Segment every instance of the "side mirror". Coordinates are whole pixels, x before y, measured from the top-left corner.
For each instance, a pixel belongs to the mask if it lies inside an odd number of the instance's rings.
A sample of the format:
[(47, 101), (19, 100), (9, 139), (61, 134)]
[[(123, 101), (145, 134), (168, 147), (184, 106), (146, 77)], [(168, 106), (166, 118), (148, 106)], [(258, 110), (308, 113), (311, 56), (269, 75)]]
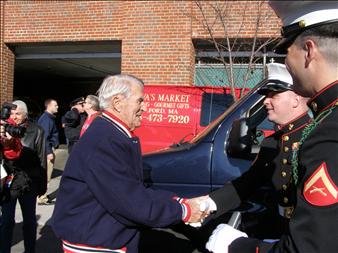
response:
[(249, 118), (241, 118), (236, 120), (235, 120), (232, 125), (229, 135), (226, 147), (226, 151), (228, 155), (235, 158), (239, 158), (243, 159), (250, 160), (254, 157), (251, 151), (254, 140), (254, 135), (253, 131), (249, 128), (248, 119)]

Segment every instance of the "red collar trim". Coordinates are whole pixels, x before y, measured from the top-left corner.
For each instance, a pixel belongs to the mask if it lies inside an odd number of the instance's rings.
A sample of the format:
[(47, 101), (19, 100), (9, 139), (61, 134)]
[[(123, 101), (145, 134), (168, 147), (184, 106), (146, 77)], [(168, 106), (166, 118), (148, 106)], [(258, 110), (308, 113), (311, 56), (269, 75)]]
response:
[(325, 91), (330, 88), (333, 87), (333, 86), (338, 84), (338, 80), (337, 80), (333, 82), (327, 86), (322, 89), (310, 99), (307, 103), (309, 106), (313, 100)]
[(277, 126), (279, 127), (279, 131), (280, 130), (288, 126), (288, 125), (293, 123), (299, 119), (303, 117), (307, 114), (308, 114), (308, 111), (305, 112), (294, 119), (290, 121), (285, 124)]
[(133, 132), (133, 131), (130, 130), (128, 126), (117, 117), (111, 113), (105, 110), (104, 110), (102, 114), (110, 119), (124, 130), (125, 133), (131, 138), (135, 136)]

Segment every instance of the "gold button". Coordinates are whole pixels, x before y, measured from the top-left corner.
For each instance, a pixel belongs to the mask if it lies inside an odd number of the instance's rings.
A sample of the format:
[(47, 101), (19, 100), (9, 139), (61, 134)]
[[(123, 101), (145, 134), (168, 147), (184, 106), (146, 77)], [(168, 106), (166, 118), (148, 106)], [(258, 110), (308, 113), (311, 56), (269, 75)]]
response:
[(298, 22), (298, 26), (301, 28), (303, 28), (307, 25), (306, 24), (305, 20), (301, 20)]
[(289, 199), (288, 201), (288, 198), (284, 197), (283, 200), (283, 201), (285, 204), (288, 203)]
[(284, 152), (288, 152), (289, 150), (289, 149), (286, 145), (284, 148)]
[(285, 185), (282, 185), (282, 189), (285, 190), (287, 189), (287, 185), (283, 184)]
[(284, 165), (287, 164), (288, 160), (287, 162), (287, 159), (283, 159), (282, 162)]
[(294, 125), (295, 124), (289, 124), (288, 129), (291, 130), (293, 129)]
[(284, 171), (281, 172), (282, 177), (286, 177), (286, 174), (288, 174)]
[(311, 105), (312, 109), (316, 112), (318, 107), (316, 103), (314, 102), (312, 102)]
[(284, 141), (288, 141), (289, 140), (289, 136), (284, 136), (283, 139)]

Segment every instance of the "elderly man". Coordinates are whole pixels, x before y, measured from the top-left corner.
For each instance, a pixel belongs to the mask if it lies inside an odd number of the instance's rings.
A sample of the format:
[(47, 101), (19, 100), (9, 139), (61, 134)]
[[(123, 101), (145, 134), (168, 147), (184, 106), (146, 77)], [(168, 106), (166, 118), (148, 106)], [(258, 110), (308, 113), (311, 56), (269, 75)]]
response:
[(63, 240), (63, 247), (65, 252), (121, 252), (136, 253), (138, 248), (139, 234), (139, 228), (143, 226), (156, 227), (161, 227), (182, 221), (189, 222), (198, 220), (202, 214), (201, 210), (191, 214), (190, 202), (186, 200), (177, 198), (173, 193), (146, 189), (143, 184), (142, 163), (139, 139), (133, 134), (133, 130), (141, 125), (141, 115), (146, 109), (143, 99), (143, 82), (134, 76), (122, 74), (108, 77), (103, 81), (98, 93), (102, 115), (96, 118), (86, 132), (80, 139), (70, 155), (62, 178), (52, 219), (52, 226), (55, 234)]
[[(292, 167), (292, 182), (295, 188), (294, 195), (296, 205), (289, 224), (288, 232), (283, 235), (278, 242), (269, 244), (255, 239), (242, 238), (243, 234), (236, 230), (228, 227), (218, 231), (224, 235), (219, 237), (228, 241), (224, 248), (232, 252), (323, 252), (327, 253), (337, 252), (338, 244), (338, 168), (338, 112), (337, 107), (338, 93), (338, 6), (336, 1), (291, 1), (287, 3), (283, 1), (270, 1), (270, 5), (282, 20), (284, 25), (282, 29), (283, 38), (276, 48), (276, 53), (286, 53), (286, 64), (293, 78), (295, 91), (302, 95), (311, 97), (308, 104), (314, 115), (314, 119), (302, 133), (302, 137), (294, 151)], [(236, 234), (232, 239), (230, 234)], [(213, 237), (218, 237), (216, 232)]]
[(11, 167), (14, 178), (12, 184), (14, 184), (15, 177), (20, 177), (20, 183), (16, 186), (23, 189), (17, 192), (17, 196), (13, 197), (8, 201), (2, 205), (2, 215), (0, 223), (0, 253), (10, 253), (12, 239), (15, 222), (15, 217), (16, 203), (19, 201), (23, 216), (23, 232), (25, 252), (30, 253), (35, 253), (36, 229), (37, 225), (36, 216), (36, 202), (37, 196), (45, 193), (47, 185), (46, 160), (46, 147), (44, 133), (43, 129), (36, 124), (28, 120), (28, 113), (26, 104), (22, 100), (17, 100), (13, 102), (17, 107), (11, 113), (11, 118), (17, 125), (26, 126), (26, 131), (21, 140), (23, 147), (18, 158), (11, 163)]

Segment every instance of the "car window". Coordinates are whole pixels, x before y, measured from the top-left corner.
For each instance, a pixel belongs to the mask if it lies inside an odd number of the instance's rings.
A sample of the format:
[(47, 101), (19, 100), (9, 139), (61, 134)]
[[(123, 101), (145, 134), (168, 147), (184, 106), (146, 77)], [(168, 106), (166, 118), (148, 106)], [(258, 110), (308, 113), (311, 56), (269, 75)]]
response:
[(201, 126), (205, 126), (209, 125), (209, 124), (223, 113), (234, 101), (233, 96), (230, 94), (209, 93), (205, 92), (202, 96), (202, 102), (201, 111), (200, 124)]

